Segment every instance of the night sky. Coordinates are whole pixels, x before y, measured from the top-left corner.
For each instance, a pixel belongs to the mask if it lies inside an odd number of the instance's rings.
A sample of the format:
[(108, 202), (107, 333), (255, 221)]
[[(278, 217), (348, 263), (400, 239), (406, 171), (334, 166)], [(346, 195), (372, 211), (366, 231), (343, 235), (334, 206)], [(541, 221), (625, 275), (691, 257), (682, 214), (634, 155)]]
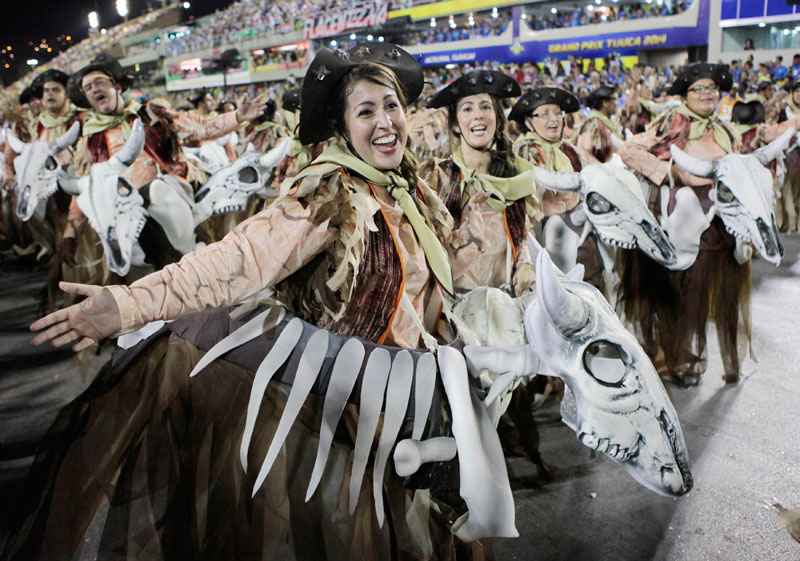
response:
[[(112, 27), (122, 22), (122, 18), (116, 13), (115, 0), (2, 0), (2, 15), (0, 19), (0, 52), (0, 69), (0, 80), (3, 86), (8, 85), (26, 73), (30, 68), (27, 64), (27, 59), (36, 58), (41, 64), (62, 50), (88, 36), (88, 13), (93, 10), (98, 12), (100, 28)], [(232, 0), (190, 0), (191, 8), (185, 12), (186, 16), (200, 17), (230, 4)], [(160, 0), (128, 0), (129, 18), (146, 13), (148, 5), (161, 6)], [(41, 48), (42, 39), (51, 52)]]

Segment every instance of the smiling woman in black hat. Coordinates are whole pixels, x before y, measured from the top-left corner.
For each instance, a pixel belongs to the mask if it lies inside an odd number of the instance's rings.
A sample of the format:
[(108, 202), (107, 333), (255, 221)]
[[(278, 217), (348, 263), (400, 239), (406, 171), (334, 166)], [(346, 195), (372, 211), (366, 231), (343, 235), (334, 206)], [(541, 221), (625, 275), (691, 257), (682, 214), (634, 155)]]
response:
[(476, 70), (461, 77), (436, 94), (428, 103), (428, 108), (447, 108), (451, 157), (427, 160), (420, 168), (420, 176), (439, 194), (455, 221), (450, 253), (455, 275), (454, 283), (457, 289), (469, 290), (479, 286), (515, 285), (517, 292), (527, 289), (534, 279), (524, 237), (540, 217), (538, 202), (535, 198), (531, 164), (513, 155), (510, 141), (506, 134), (507, 121), (501, 99), (519, 96), (520, 88), (514, 79), (497, 70)]
[[(334, 140), (321, 156), (284, 185), (277, 203), (243, 223), (226, 238), (128, 286), (94, 287), (72, 285), (69, 290), (87, 295), (86, 302), (44, 318), (31, 327), (44, 330), (34, 341), (85, 347), (116, 332), (127, 332), (151, 321), (180, 319), (117, 358), (90, 389), (62, 412), (53, 430), (59, 434), (57, 447), (40, 459), (30, 522), (9, 540), (13, 559), (71, 558), (101, 506), (110, 503), (97, 556), (104, 559), (125, 551), (155, 551), (165, 559), (330, 559), (483, 558), (483, 542), (460, 543), (450, 530), (460, 512), (417, 487), (429, 488), (432, 482), (404, 480), (369, 464), (363, 485), (355, 479), (356, 502), (348, 503), (348, 487), (354, 467), (354, 427), (361, 424), (355, 408), (348, 405), (338, 429), (327, 434), (333, 441), (317, 489), (305, 499), (322, 436), (317, 426), (329, 403), (311, 394), (288, 429), (266, 478), (255, 483), (268, 446), (284, 425), (283, 411), (294, 408), (287, 384), (309, 374), (307, 361), (320, 353), (317, 336), (301, 351), (306, 339), (291, 344), (300, 363), (292, 359), (264, 386), (253, 434), (247, 433), (248, 405), (259, 363), (277, 341), (272, 330), (191, 378), (186, 375), (209, 348), (228, 334), (236, 321), (227, 310), (191, 314), (240, 302), (270, 288), (289, 311), (309, 323), (303, 328), (304, 338), (324, 327), (332, 342), (356, 335), (363, 346), (387, 345), (391, 352), (422, 347), (424, 306), (434, 290), (454, 291), (448, 255), (438, 238), (446, 237), (450, 218), (437, 196), (416, 180), (415, 163), (406, 146), (405, 108), (422, 90), (422, 69), (408, 53), (389, 43), (368, 43), (349, 51), (320, 50), (310, 66), (303, 85), (299, 137), (305, 143)], [(447, 468), (435, 483), (444, 493), (459, 486)], [(384, 386), (360, 403), (376, 401), (380, 413)], [(389, 378), (389, 402), (406, 399), (393, 390), (392, 374)], [(266, 319), (265, 330), (283, 316)], [(240, 444), (249, 440), (250, 444), (239, 456)], [(324, 372), (332, 366), (329, 353)]]

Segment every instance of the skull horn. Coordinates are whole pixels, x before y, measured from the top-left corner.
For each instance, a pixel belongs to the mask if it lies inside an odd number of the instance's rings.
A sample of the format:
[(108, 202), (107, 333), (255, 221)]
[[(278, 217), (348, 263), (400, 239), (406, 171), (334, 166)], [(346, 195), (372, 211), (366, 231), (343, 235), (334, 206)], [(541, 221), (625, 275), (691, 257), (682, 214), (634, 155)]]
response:
[(576, 172), (551, 172), (539, 167), (533, 167), (533, 173), (534, 179), (537, 185), (550, 190), (565, 192), (563, 191), (580, 191), (582, 184), (580, 174)]
[(795, 127), (790, 127), (780, 136), (769, 144), (754, 151), (753, 154), (759, 161), (762, 165), (767, 166), (770, 162), (774, 160), (787, 148), (795, 133)]
[(585, 305), (579, 297), (569, 292), (560, 282), (555, 267), (546, 251), (541, 251), (538, 257), (536, 269), (537, 279), (537, 294), (541, 308), (546, 312), (553, 326), (567, 339), (586, 325), (589, 316)]
[(288, 151), (291, 140), (291, 137), (284, 137), (277, 146), (262, 156), (261, 156), (259, 164), (267, 168), (272, 168), (278, 164), (284, 157)]
[(79, 182), (80, 178), (72, 175), (60, 168), (57, 172), (57, 181), (59, 186), (67, 193), (73, 195), (79, 195), (81, 191)]
[(126, 141), (122, 148), (112, 157), (116, 159), (126, 167), (129, 167), (138, 157), (144, 147), (145, 139), (144, 129), (141, 120), (137, 119), (133, 124), (130, 137)]
[(22, 142), (10, 129), (7, 133), (6, 139), (9, 145), (14, 152), (18, 154), (21, 154), (25, 147), (26, 143)]
[(68, 131), (53, 141), (49, 145), (49, 149), (52, 154), (56, 154), (73, 145), (78, 139), (81, 127), (80, 123), (76, 121), (70, 128)]
[(711, 160), (705, 160), (688, 155), (675, 145), (670, 145), (670, 151), (675, 162), (679, 167), (692, 174), (698, 177), (713, 178), (716, 172), (718, 167), (718, 162)]

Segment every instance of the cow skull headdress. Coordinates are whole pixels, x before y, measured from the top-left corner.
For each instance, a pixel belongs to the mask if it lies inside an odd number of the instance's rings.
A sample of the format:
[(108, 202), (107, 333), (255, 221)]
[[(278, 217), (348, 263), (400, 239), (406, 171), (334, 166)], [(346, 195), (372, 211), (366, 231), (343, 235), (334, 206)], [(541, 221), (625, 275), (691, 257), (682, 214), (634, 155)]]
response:
[(74, 195), (78, 195), (77, 203), (101, 239), (109, 268), (118, 275), (123, 276), (129, 272), (135, 243), (145, 224), (147, 217), (144, 207), (144, 201), (137, 189), (122, 175), (138, 157), (144, 147), (145, 137), (143, 125), (140, 120), (136, 120), (132, 128), (130, 136), (121, 149), (106, 162), (96, 163), (91, 166), (89, 175), (82, 177), (73, 177), (59, 170), (59, 183), (64, 190)]
[(647, 207), (639, 183), (634, 175), (615, 163), (586, 165), (581, 172), (551, 172), (538, 167), (534, 167), (534, 179), (539, 186), (556, 191), (572, 191), (581, 193), (586, 218), (597, 235), (604, 243), (628, 249), (638, 248), (652, 259), (667, 267), (678, 261), (675, 248)]
[(524, 314), (525, 331), (533, 350), (552, 373), (563, 380), (569, 389), (562, 403), (562, 418), (576, 433), (583, 444), (609, 456), (641, 484), (661, 494), (682, 495), (692, 488), (687, 449), (676, 412), (650, 359), (634, 337), (626, 329), (601, 293), (587, 283), (561, 276), (545, 251), (529, 236), (532, 256), (536, 256), (537, 283)]
[(249, 149), (233, 163), (215, 173), (197, 193), (195, 197), (195, 219), (198, 224), (209, 217), (215, 215), (245, 210), (249, 198), (255, 194), (264, 199), (276, 194), (276, 190), (267, 185), (272, 170), (283, 158), (288, 150), (291, 140), (287, 136), (277, 146), (266, 154)]
[(784, 251), (779, 236), (774, 211), (773, 177), (765, 166), (780, 155), (792, 139), (795, 130), (791, 128), (773, 142), (748, 155), (731, 153), (716, 161), (700, 159), (689, 155), (673, 144), (670, 148), (675, 164), (695, 176), (715, 179), (716, 183), (709, 195), (714, 204), (717, 215), (722, 219), (725, 229), (741, 243), (751, 243), (766, 261), (779, 266)]
[(75, 122), (68, 131), (58, 138), (50, 142), (39, 140), (29, 143), (24, 143), (15, 136), (9, 132), (7, 138), (12, 150), (20, 154), (14, 161), (16, 179), (17, 205), (15, 211), (18, 217), (23, 221), (29, 220), (39, 206), (43, 204), (58, 189), (57, 173), (61, 166), (57, 159), (58, 154), (74, 144), (77, 140), (80, 133), (80, 123)]

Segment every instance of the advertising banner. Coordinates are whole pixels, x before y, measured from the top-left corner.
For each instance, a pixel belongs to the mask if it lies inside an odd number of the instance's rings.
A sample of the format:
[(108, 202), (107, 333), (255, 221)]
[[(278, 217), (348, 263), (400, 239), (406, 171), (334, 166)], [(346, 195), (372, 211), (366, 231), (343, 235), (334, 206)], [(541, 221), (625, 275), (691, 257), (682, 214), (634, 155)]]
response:
[(331, 13), (321, 14), (304, 22), (303, 37), (307, 39), (326, 37), (340, 34), (352, 29), (383, 25), (387, 21), (388, 13), (388, 2), (376, 2), (372, 3), (365, 3), (353, 8)]

